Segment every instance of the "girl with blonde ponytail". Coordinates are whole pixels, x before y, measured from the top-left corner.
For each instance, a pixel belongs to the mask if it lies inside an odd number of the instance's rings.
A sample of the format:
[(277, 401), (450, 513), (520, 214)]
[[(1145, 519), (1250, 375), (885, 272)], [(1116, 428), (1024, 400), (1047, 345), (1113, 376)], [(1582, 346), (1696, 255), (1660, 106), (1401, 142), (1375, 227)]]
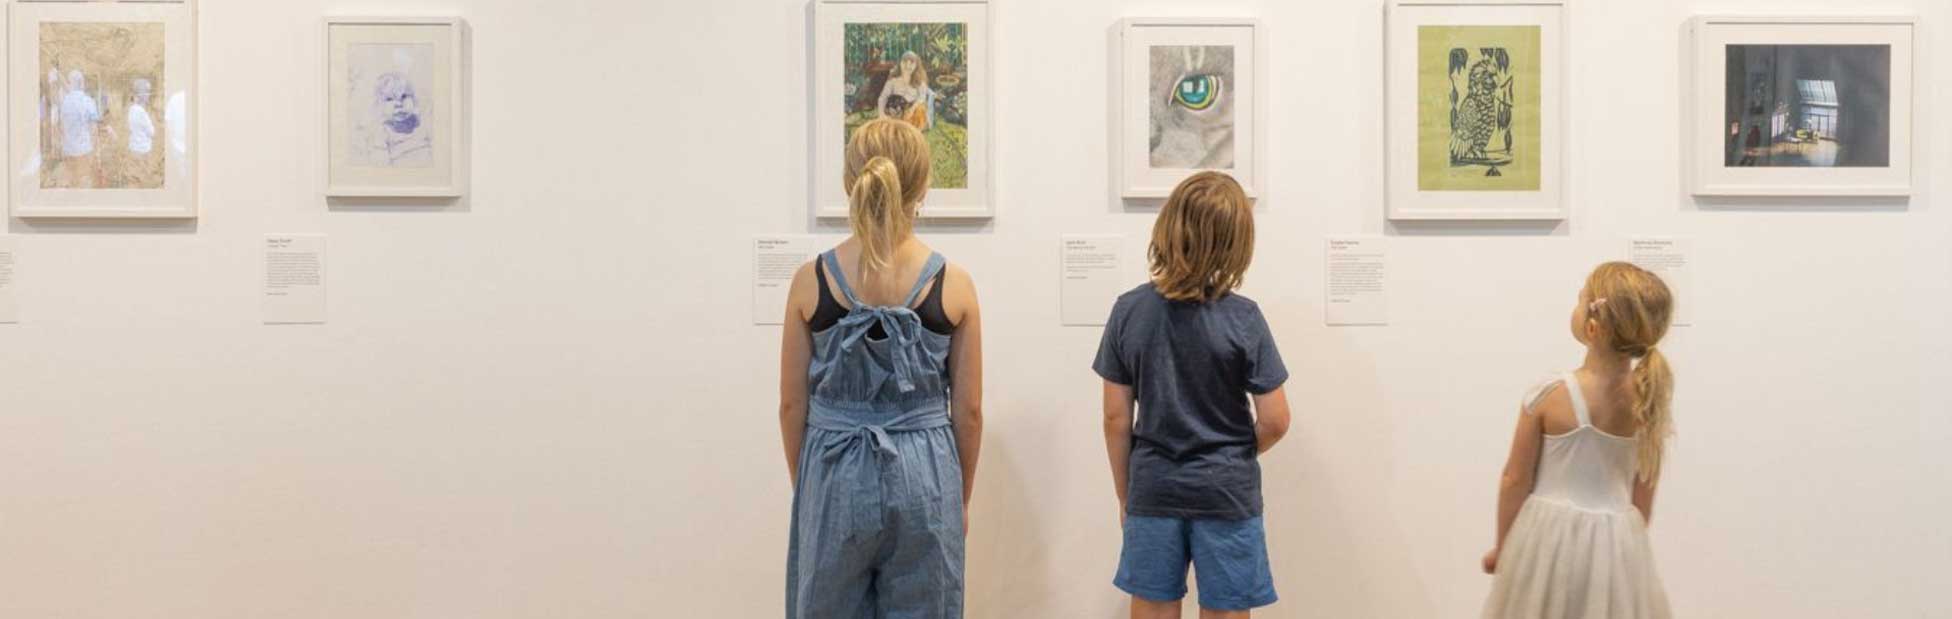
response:
[(1585, 281), (1572, 315), (1572, 335), (1587, 349), (1582, 367), (1542, 383), (1524, 398), (1500, 491), (1496, 546), (1483, 557), (1483, 570), (1496, 575), (1482, 616), (1488, 619), (1666, 619), (1672, 615), (1655, 566), (1647, 531), (1662, 466), (1664, 443), (1671, 431), (1672, 370), (1658, 345), (1670, 325), (1674, 300), (1668, 287), (1654, 274), (1628, 263), (1610, 262), (1598, 266)]
[(949, 263), (914, 236), (914, 220), (929, 186), (931, 154), (921, 131), (901, 120), (882, 118), (865, 123), (852, 135), (845, 153), (844, 185), (849, 197), (851, 238), (799, 269), (789, 294), (782, 345), (780, 415), (785, 460), (794, 495), (787, 567), (787, 619), (868, 616), (896, 616), (941, 619), (961, 618), (967, 512), (982, 440), (980, 313), (969, 273)]

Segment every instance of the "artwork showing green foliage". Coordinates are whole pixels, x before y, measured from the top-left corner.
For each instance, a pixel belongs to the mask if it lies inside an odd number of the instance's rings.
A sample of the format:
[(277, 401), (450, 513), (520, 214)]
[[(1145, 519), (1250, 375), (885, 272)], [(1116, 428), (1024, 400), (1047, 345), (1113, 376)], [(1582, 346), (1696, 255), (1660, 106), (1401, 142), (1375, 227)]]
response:
[(1538, 191), (1541, 177), (1540, 30), (1539, 26), (1422, 26), (1418, 28), (1418, 189), (1426, 191)]
[(959, 189), (968, 187), (968, 107), (970, 85), (966, 57), (969, 49), (966, 23), (849, 23), (844, 26), (843, 62), (844, 128), (846, 137), (867, 121), (882, 117), (898, 118), (918, 127), (926, 136), (933, 156), (931, 188)]

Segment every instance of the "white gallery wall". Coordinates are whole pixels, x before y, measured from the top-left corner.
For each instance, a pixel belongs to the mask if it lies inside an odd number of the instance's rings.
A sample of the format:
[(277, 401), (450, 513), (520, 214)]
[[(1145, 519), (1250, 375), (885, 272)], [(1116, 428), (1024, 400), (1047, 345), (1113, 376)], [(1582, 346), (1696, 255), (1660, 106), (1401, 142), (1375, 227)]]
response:
[[(807, 1), (203, 0), (201, 219), (192, 224), (7, 223), (19, 246), (21, 324), (0, 326), (0, 618), (770, 617), (781, 613), (789, 493), (775, 420), (778, 328), (750, 325), (748, 281), (753, 234), (842, 231), (809, 220)], [(987, 436), (969, 543), (969, 617), (1123, 617), (1124, 597), (1109, 585), (1120, 536), (1098, 425), (1098, 381), (1088, 369), (1099, 329), (1059, 326), (1057, 243), (1063, 233), (1147, 234), (1154, 213), (1111, 200), (1107, 144), (1108, 35), (1119, 17), (1204, 14), (1260, 17), (1267, 33), (1269, 181), (1247, 293), (1263, 305), (1293, 372), (1294, 434), (1264, 461), (1273, 566), (1283, 601), (1258, 617), (1473, 617), (1490, 580), (1476, 569), (1492, 538), (1495, 485), (1520, 392), (1543, 374), (1578, 363), (1565, 320), (1584, 272), (1642, 234), (1694, 240), (1694, 326), (1676, 328), (1666, 346), (1678, 369), (1677, 437), (1652, 534), (1680, 617), (1946, 618), (1952, 532), (1952, 210), (1936, 197), (1952, 166), (1951, 63), (1952, 6), (1939, 0), (1868, 0), (1843, 9), (1919, 14), (1918, 196), (1907, 202), (1762, 200), (1702, 205), (1685, 194), (1680, 156), (1685, 21), (1695, 12), (1839, 11), (1829, 0), (1574, 0), (1571, 15), (1571, 217), (1563, 226), (1387, 225), (1382, 215), (1382, 0), (1227, 2), (997, 0), (994, 12), (996, 218), (980, 225), (930, 225), (923, 236), (975, 274), (987, 324)], [(327, 207), (320, 194), (323, 14), (460, 14), (473, 26), (473, 195), (449, 207)], [(308, 326), (259, 325), (259, 243), (269, 232), (328, 234), (330, 323)], [(1392, 249), (1390, 326), (1329, 329), (1322, 321), (1323, 236), (1383, 234)]]

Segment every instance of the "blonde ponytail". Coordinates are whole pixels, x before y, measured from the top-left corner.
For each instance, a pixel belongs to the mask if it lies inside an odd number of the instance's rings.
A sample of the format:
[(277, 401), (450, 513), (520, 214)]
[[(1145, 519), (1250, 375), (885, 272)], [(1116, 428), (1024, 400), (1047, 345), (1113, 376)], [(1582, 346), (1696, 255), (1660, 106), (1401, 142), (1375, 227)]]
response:
[(912, 215), (904, 208), (901, 182), (894, 162), (887, 157), (877, 156), (868, 161), (862, 173), (855, 179), (849, 195), (850, 211), (850, 226), (860, 245), (860, 259), (864, 272), (877, 272), (891, 268), (895, 246), (912, 228)]
[(1608, 262), (1597, 267), (1587, 280), (1587, 290), (1594, 302), (1589, 307), (1589, 318), (1599, 323), (1604, 342), (1618, 352), (1637, 360), (1631, 371), (1631, 413), (1637, 429), (1638, 478), (1645, 483), (1656, 483), (1660, 476), (1665, 440), (1673, 433), (1670, 407), (1674, 378), (1668, 360), (1657, 347), (1671, 323), (1673, 300), (1671, 291), (1657, 275), (1626, 262)]
[(1639, 429), (1638, 444), (1638, 478), (1650, 485), (1658, 481), (1661, 469), (1665, 439), (1672, 434), (1670, 406), (1674, 380), (1672, 371), (1665, 357), (1657, 348), (1649, 347), (1644, 357), (1636, 363), (1631, 373), (1631, 383), (1633, 387), (1632, 415)]
[(912, 125), (896, 119), (881, 118), (867, 122), (855, 131), (847, 145), (843, 182), (848, 194), (850, 227), (861, 248), (861, 264), (864, 274), (892, 268), (895, 248), (912, 233), (917, 209), (929, 187), (931, 158), (926, 138)]

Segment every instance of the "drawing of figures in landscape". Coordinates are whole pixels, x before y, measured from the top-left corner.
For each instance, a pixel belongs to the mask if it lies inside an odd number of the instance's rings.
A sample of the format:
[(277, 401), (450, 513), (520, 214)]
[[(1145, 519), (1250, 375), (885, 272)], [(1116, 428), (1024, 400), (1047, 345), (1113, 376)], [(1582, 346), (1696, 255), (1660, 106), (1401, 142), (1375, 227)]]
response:
[(349, 46), (344, 87), (347, 91), (345, 115), (348, 119), (350, 164), (371, 167), (421, 168), (433, 165), (435, 125), (427, 115), (434, 109), (428, 88), (432, 84), (434, 48), (429, 44), (361, 44)]
[(1234, 85), (1234, 46), (1155, 45), (1149, 48), (1150, 116), (1150, 165), (1154, 168), (1183, 169), (1232, 169), (1235, 164), (1234, 104), (1232, 89)]
[(1538, 190), (1539, 184), (1540, 111), (1539, 106), (1539, 26), (1423, 26), (1419, 28), (1418, 84), (1419, 144), (1419, 189), (1426, 190)]
[(156, 92), (163, 90), (164, 62), (164, 26), (160, 23), (46, 22), (40, 24), (39, 52), (41, 83), (40, 187), (44, 189), (151, 189), (163, 187), (165, 150), (154, 147), (161, 123), (153, 112)]

